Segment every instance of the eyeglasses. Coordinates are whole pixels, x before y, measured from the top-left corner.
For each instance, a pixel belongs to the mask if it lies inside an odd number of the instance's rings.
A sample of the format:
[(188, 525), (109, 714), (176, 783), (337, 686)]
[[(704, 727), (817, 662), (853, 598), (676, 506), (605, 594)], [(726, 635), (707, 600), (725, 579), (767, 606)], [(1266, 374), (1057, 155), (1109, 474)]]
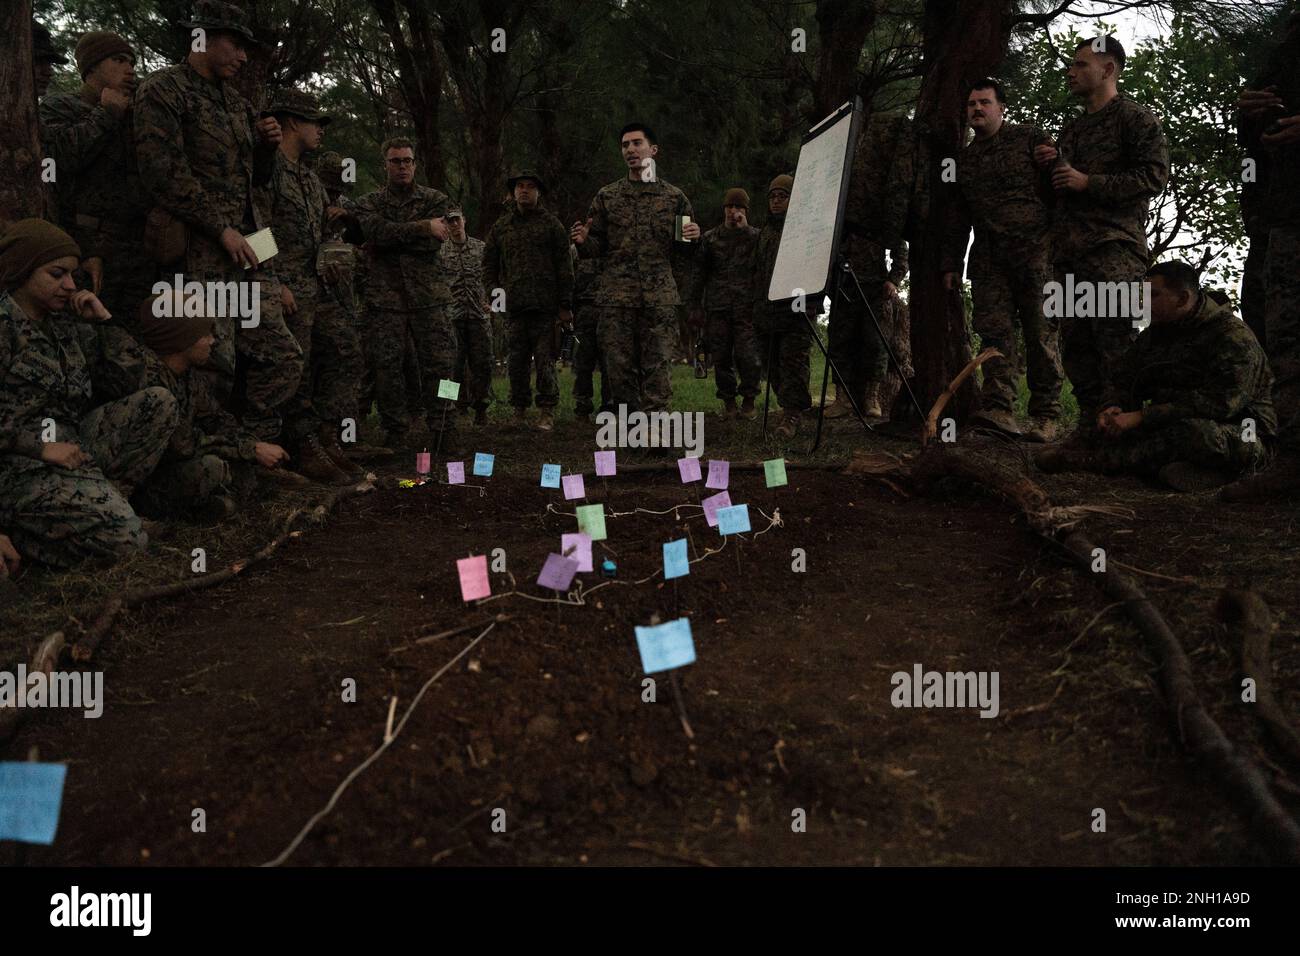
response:
[(445, 217), (446, 221), (450, 223), (455, 223), (461, 221), (462, 216), (454, 215)]
[(412, 158), (389, 158), (386, 162), (390, 165), (401, 167), (413, 166), (416, 161)]

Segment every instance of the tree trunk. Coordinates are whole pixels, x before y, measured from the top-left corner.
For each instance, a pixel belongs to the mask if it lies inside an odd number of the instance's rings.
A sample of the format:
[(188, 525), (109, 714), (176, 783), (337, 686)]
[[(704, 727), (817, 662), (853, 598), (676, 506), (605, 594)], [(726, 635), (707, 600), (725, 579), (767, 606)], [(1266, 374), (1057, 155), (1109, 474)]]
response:
[(370, 4), (377, 15), (392, 45), (397, 64), (399, 85), (416, 132), (418, 164), (424, 168), (426, 182), (442, 188), (446, 180), (445, 163), (438, 126), (438, 118), (443, 78), (443, 64), (433, 26), (426, 8), (419, 0), (399, 0), (405, 13), (410, 36), (409, 44), (394, 0), (370, 0)]
[(809, 124), (818, 122), (857, 93), (859, 82), (858, 70), (865, 41), (876, 20), (877, 13), (875, 0), (818, 0), (816, 13), (819, 29), (819, 46), (816, 77), (813, 85)]
[(43, 216), (45, 207), (44, 194), (40, 176), (41, 152), (38, 136), (38, 121), (33, 74), (30, 0), (14, 0), (0, 8), (0, 225), (23, 218)]
[[(993, 72), (1004, 57), (1008, 46), (1013, 5), (1007, 0), (925, 0), (923, 48), (924, 72), (916, 113), (919, 142), (918, 164), (920, 182), (918, 215), (910, 249), (913, 382), (913, 388), (923, 408), (928, 408), (970, 358), (970, 343), (959, 291), (943, 289), (941, 270), (942, 241), (953, 210), (951, 185), (942, 182), (943, 160), (955, 157), (964, 140), (965, 130), (961, 99), (965, 84)], [(975, 408), (974, 379), (966, 381), (949, 408), (960, 422)], [(896, 402), (895, 413), (915, 418), (914, 411)]]

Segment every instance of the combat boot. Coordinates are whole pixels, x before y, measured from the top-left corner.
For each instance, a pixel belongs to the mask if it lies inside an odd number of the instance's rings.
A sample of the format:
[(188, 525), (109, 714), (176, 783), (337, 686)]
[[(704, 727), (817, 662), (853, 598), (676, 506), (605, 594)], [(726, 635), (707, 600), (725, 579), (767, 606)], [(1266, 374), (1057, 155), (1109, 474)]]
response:
[(336, 465), (322, 447), (318, 438), (314, 435), (309, 434), (298, 443), (296, 464), (298, 470), (304, 477), (322, 484), (339, 486), (352, 483), (350, 477)]
[(1102, 470), (1097, 456), (1087, 449), (1057, 445), (1034, 450), (1032, 455), (1034, 463), (1039, 470), (1046, 473), (1056, 473), (1070, 471), (1088, 471), (1097, 472)]
[(234, 516), (238, 512), (238, 507), (234, 500), (228, 496), (222, 495), (214, 495), (195, 508), (192, 513), (193, 520), (203, 523), (216, 523)]
[(1222, 471), (1203, 467), (1190, 462), (1178, 461), (1163, 466), (1158, 473), (1159, 480), (1170, 488), (1180, 492), (1202, 492), (1216, 489), (1228, 484), (1230, 480)]
[(319, 430), (318, 435), (322, 449), (337, 468), (354, 481), (360, 480), (365, 477), (365, 470), (353, 462), (339, 443), (336, 431), (331, 424), (322, 424)]
[(884, 415), (879, 401), (880, 383), (870, 383), (865, 389), (861, 405), (863, 417), (867, 419), (883, 419)]
[(852, 406), (848, 399), (847, 391), (837, 385), (835, 398), (831, 404), (825, 408), (823, 415), (824, 419), (833, 420), (850, 416), (853, 412)]
[(549, 408), (544, 408), (539, 411), (539, 415), (536, 427), (539, 431), (546, 432), (551, 432), (554, 428), (554, 418), (553, 411)]
[(986, 409), (973, 414), (970, 424), (975, 427), (986, 427), (1007, 435), (1020, 436), (1021, 432), (1014, 415), (1009, 411), (998, 409)]
[(311, 481), (298, 472), (282, 466), (271, 468), (257, 465), (257, 477), (286, 488), (298, 489), (310, 486)]
[(756, 417), (755, 399), (751, 396), (744, 396), (738, 415), (746, 420), (753, 421)]
[(799, 426), (800, 416), (798, 412), (786, 412), (783, 416), (781, 421), (774, 430), (776, 436), (787, 439), (792, 438), (796, 435)]
[(733, 420), (738, 416), (738, 410), (734, 398), (728, 398), (724, 400), (724, 406), (720, 416), (724, 419)]
[(1221, 489), (1218, 496), (1224, 502), (1264, 501), (1300, 498), (1300, 458), (1279, 458), (1273, 467), (1259, 474), (1239, 480)]
[(1022, 437), (1027, 441), (1037, 443), (1050, 443), (1056, 440), (1059, 429), (1058, 422), (1055, 418), (1040, 416), (1035, 416), (1028, 427), (1021, 431)]

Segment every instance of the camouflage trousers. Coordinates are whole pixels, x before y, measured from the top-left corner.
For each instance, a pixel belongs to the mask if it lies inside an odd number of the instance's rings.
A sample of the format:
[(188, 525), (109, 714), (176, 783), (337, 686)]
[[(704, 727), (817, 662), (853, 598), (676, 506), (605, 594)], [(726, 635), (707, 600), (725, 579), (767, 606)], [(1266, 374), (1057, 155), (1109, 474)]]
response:
[(456, 336), (447, 308), (442, 305), (416, 310), (404, 311), (371, 309), (370, 352), (375, 383), (375, 393), (382, 425), (390, 436), (404, 436), (409, 429), (407, 384), (403, 369), (403, 356), (409, 334), (420, 373), (420, 389), (430, 431), (442, 429), (445, 414), (447, 429), (454, 427), (454, 402), (437, 398), (439, 382), (444, 379), (453, 380), (457, 350)]
[(458, 318), (454, 323), (458, 348), (455, 373), (457, 381), (462, 383), (459, 406), (485, 410), (493, 399), (492, 384), (492, 348), (490, 319), (484, 316), (472, 318)]
[(233, 266), (224, 250), (212, 240), (191, 231), (182, 281), (233, 283), (256, 282), (258, 291), (259, 313), (257, 326), (245, 327), (245, 320), (229, 315), (217, 318), (214, 325), (214, 343), (209, 364), (217, 373), (213, 383), (218, 396), (226, 400), (247, 429), (263, 441), (274, 442), (279, 439), (282, 425), (279, 409), (296, 393), (303, 367), (301, 351), (285, 323), (280, 298), (280, 283), (267, 269), (245, 270)]
[(136, 496), (146, 513), (161, 512), (185, 512), (203, 504), (232, 484), (231, 470), (227, 462), (215, 455), (205, 454), (185, 459), (166, 461), (159, 465), (153, 476), (140, 490)]
[(92, 464), (74, 471), (24, 456), (0, 454), (0, 524), (22, 554), (54, 567), (70, 567), (87, 560), (116, 559), (147, 546), (147, 536), (128, 499), (136, 486), (146, 480), (160, 461), (179, 420), (176, 398), (163, 387), (151, 387), (94, 409), (81, 420), (77, 433), (59, 439), (74, 441), (94, 459)]
[(910, 317), (908, 305), (898, 296), (893, 296), (886, 304), (883, 324), (900, 368), (890, 368), (879, 394), (880, 404), (885, 413), (889, 414), (903, 388), (905, 381), (910, 381), (915, 375), (911, 362)]
[[(745, 305), (722, 309), (707, 310), (705, 322), (705, 343), (714, 367), (716, 396), (725, 402), (734, 400), (737, 394), (751, 399), (759, 394), (762, 377), (762, 363), (758, 354), (750, 307)], [(739, 371), (739, 389), (737, 382), (737, 371)]]
[(760, 333), (757, 337), (757, 345), (764, 373), (783, 410), (790, 412), (801, 412), (810, 408), (812, 403), (809, 390), (811, 334), (806, 326), (801, 329), (787, 322), (773, 330)]
[(614, 405), (627, 405), (629, 411), (667, 411), (672, 398), (671, 367), (678, 310), (673, 306), (620, 307), (616, 306), (600, 306), (597, 310), (597, 328), (598, 346), (605, 359), (610, 385), (610, 394)]
[(98, 297), (112, 315), (115, 323), (133, 334), (138, 328), (137, 312), (140, 306), (151, 294), (158, 268), (144, 251), (141, 236), (128, 236), (100, 230), (92, 235), (93, 249), (103, 257), (103, 281)]
[[(1060, 349), (1064, 371), (1068, 376), (1078, 403), (1080, 422), (1095, 422), (1102, 397), (1111, 391), (1111, 379), (1123, 356), (1137, 336), (1130, 316), (1112, 316), (1083, 318), (1066, 316), (1060, 320)], [(1076, 289), (1082, 283), (1141, 282), (1147, 266), (1146, 260), (1130, 247), (1116, 242), (1102, 244), (1072, 259), (1057, 260), (1054, 277), (1064, 288), (1067, 274), (1073, 274)], [(1074, 303), (1067, 303), (1067, 311), (1073, 311)]]
[(1290, 456), (1300, 454), (1300, 226), (1283, 226), (1270, 229), (1265, 267), (1266, 285), (1265, 320), (1269, 359), (1275, 378), (1273, 394), (1279, 425), (1279, 446)]
[(508, 367), (510, 386), (510, 404), (517, 409), (528, 407), (534, 401), (530, 378), (535, 366), (536, 404), (538, 408), (553, 408), (558, 404), (559, 392), (555, 368), (556, 356), (555, 344), (557, 316), (555, 312), (530, 310), (517, 313), (510, 313), (507, 318), (508, 340)]
[(287, 436), (295, 442), (316, 432), (322, 422), (329, 422), (336, 430), (342, 427), (342, 420), (353, 415), (363, 362), (360, 345), (348, 317), (338, 302), (330, 300), (328, 290), (323, 297), (296, 295), (297, 312), (285, 316), (286, 325), (303, 353), (303, 371), (297, 389), (283, 410)]
[(573, 359), (575, 411), (578, 415), (590, 415), (594, 410), (594, 375), (598, 365), (601, 376), (601, 408), (612, 407), (611, 401), (612, 395), (604, 356), (598, 345), (597, 324), (598, 309), (589, 302), (578, 303), (575, 320), (575, 331), (577, 339), (577, 348)]
[(885, 310), (884, 281), (863, 281), (861, 285), (866, 298), (866, 304), (859, 298), (857, 286), (850, 281), (841, 286), (840, 293), (832, 302), (827, 331), (829, 357), (839, 374), (834, 377), (837, 389), (846, 389), (860, 401), (868, 386), (882, 382), (888, 371), (888, 353), (867, 309), (868, 303), (877, 322), (882, 322)]
[[(1003, 357), (986, 361), (980, 368), (983, 378), (981, 402), (983, 409), (1011, 413), (1014, 408), (1019, 370), (1023, 363), (1027, 370), (1030, 416), (1057, 419), (1061, 415), (1060, 395), (1063, 377), (1059, 348), (1059, 326), (1057, 320), (1044, 315), (1044, 287), (1053, 277), (1046, 261), (1002, 261), (993, 262), (971, 275), (973, 307), (972, 327), (980, 335), (982, 348), (996, 347)], [(1023, 338), (1024, 354), (1020, 355), (1017, 326)]]
[(1182, 419), (1159, 428), (1146, 429), (1140, 428), (1125, 433), (1117, 440), (1102, 439), (1092, 448), (1099, 470), (1105, 473), (1131, 473), (1153, 476), (1165, 465), (1179, 461), (1186, 462), (1236, 475), (1261, 467), (1268, 461), (1269, 451), (1262, 441), (1243, 441), (1241, 423), (1222, 423), (1206, 419)]
[(1265, 231), (1248, 235), (1249, 249), (1243, 268), (1240, 301), (1241, 316), (1267, 354), (1269, 353), (1265, 323), (1267, 294), (1266, 268), (1269, 232)]

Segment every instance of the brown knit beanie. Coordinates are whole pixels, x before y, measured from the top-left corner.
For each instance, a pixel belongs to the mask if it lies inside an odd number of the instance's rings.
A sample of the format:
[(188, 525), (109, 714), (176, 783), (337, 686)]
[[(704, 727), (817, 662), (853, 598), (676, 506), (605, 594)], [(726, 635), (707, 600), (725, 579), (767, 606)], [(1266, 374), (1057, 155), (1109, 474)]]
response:
[(155, 315), (155, 303), (164, 296), (152, 296), (141, 304), (138, 316), (138, 340), (160, 356), (164, 356), (183, 352), (213, 330), (213, 320), (209, 318), (159, 315)]
[(793, 185), (793, 177), (787, 174), (782, 174), (775, 177), (771, 182), (768, 189), (768, 194), (775, 190), (780, 189), (790, 193)]
[(736, 206), (747, 209), (749, 208), (749, 197), (746, 191), (742, 188), (736, 187), (728, 190), (725, 195), (723, 205), (726, 206)]
[(136, 59), (135, 52), (124, 38), (115, 33), (104, 31), (88, 32), (81, 36), (76, 46), (74, 54), (79, 75), (84, 79), (99, 63), (111, 56), (122, 54), (129, 55), (134, 63)]
[(81, 258), (81, 250), (75, 241), (64, 231), (50, 222), (35, 217), (14, 222), (0, 234), (0, 291), (11, 292), (21, 287), (34, 270), (51, 261), (65, 257)]

